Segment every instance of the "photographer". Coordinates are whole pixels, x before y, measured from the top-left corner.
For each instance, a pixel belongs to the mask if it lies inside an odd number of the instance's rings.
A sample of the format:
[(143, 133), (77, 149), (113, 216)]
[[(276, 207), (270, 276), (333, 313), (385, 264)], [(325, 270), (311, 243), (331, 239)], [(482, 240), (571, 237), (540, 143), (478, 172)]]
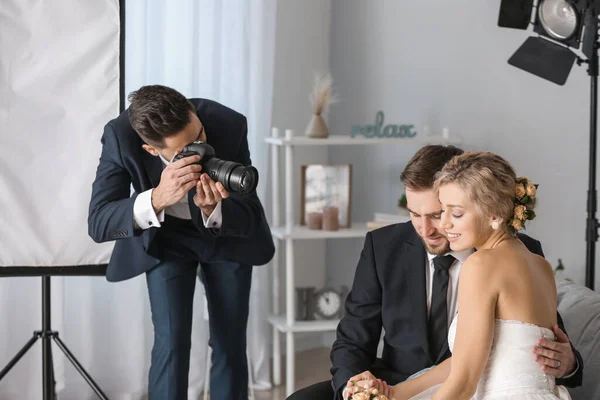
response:
[(171, 88), (155, 85), (143, 87), (129, 95), (130, 108), (106, 124), (102, 140), (102, 150), (92, 191), (88, 220), (89, 235), (97, 242), (116, 241), (107, 272), (107, 281), (123, 281), (145, 272), (154, 326), (154, 338), (149, 375), (149, 400), (178, 400), (187, 398), (192, 322), (192, 306), (197, 270), (205, 287), (210, 321), (210, 342), (213, 352), (211, 375), (211, 399), (247, 399), (246, 331), (249, 307), (252, 266), (267, 264), (274, 255), (274, 245), (262, 206), (255, 193), (245, 195), (227, 190), (221, 181), (215, 183), (202, 168), (199, 155), (192, 155), (170, 162), (191, 142), (202, 141), (213, 147), (217, 158), (251, 166), (247, 137), (247, 124), (244, 116), (216, 102), (204, 99), (188, 99)]

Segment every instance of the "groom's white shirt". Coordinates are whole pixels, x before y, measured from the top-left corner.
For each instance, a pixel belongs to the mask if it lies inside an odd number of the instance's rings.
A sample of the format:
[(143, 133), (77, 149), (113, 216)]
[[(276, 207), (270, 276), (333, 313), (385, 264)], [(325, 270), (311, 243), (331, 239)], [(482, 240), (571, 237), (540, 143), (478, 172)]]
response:
[[(458, 280), (460, 268), (469, 255), (471, 255), (474, 251), (474, 249), (462, 251), (445, 253), (448, 255), (452, 255), (456, 260), (449, 269), (449, 278), (447, 298), (448, 317), (447, 321), (449, 327), (457, 310)], [(435, 270), (433, 260), (437, 256), (427, 252), (426, 271), (426, 283), (427, 305), (427, 311), (429, 316), (431, 304), (431, 297), (433, 281), (431, 278), (433, 275)]]
[[(474, 249), (457, 252), (449, 252), (444, 255), (452, 255), (456, 259), (449, 269), (449, 278), (447, 296), (447, 301), (448, 315), (447, 322), (449, 327), (457, 311), (458, 283), (459, 272), (462, 265), (469, 255), (473, 253)], [(426, 273), (427, 312), (429, 317), (431, 304), (431, 297), (433, 281), (431, 278), (433, 276), (435, 269), (433, 262), (436, 255), (427, 252), (427, 257), (425, 269)], [(414, 379), (435, 367), (433, 366), (417, 372), (407, 378), (407, 381)]]

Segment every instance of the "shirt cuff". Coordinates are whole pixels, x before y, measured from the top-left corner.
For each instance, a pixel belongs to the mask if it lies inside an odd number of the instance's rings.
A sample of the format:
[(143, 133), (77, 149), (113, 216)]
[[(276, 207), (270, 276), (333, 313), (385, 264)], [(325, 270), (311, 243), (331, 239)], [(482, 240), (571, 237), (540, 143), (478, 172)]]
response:
[(568, 375), (563, 376), (561, 379), (566, 379), (570, 378), (576, 374), (578, 372), (579, 368), (579, 362), (576, 356), (576, 367), (572, 373)]
[(213, 211), (210, 216), (206, 217), (202, 211), (200, 212), (202, 216), (205, 228), (209, 228), (218, 229), (222, 226), (222, 211), (221, 202), (219, 202)]
[(138, 229), (147, 229), (153, 227), (160, 227), (162, 222), (164, 222), (164, 210), (161, 210), (157, 216), (152, 205), (152, 197), (151, 199), (153, 188), (138, 195), (134, 203), (134, 207), (133, 211), (135, 224)]

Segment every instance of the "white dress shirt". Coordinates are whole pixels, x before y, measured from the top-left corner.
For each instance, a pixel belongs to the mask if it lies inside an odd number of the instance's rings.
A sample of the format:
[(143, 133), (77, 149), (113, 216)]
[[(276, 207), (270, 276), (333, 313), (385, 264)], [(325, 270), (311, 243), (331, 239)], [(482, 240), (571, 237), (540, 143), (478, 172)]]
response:
[[(151, 197), (154, 189), (150, 189), (139, 194), (135, 200), (133, 212), (134, 216), (134, 225), (139, 229), (147, 229), (151, 227), (160, 227), (162, 222), (164, 222), (164, 217), (165, 213), (171, 216), (181, 219), (191, 219), (191, 214), (189, 208), (187, 193), (179, 202), (167, 207), (156, 214), (152, 205)], [(221, 203), (219, 201), (210, 216), (206, 217), (203, 212), (199, 212), (202, 216), (205, 227), (217, 229), (221, 227), (222, 219)], [(170, 163), (161, 156), (161, 160), (165, 166)]]
[[(459, 252), (450, 252), (446, 255), (451, 255), (456, 259), (449, 269), (449, 277), (447, 297), (448, 318), (447, 321), (449, 327), (457, 311), (458, 280), (459, 276), (460, 268), (469, 255), (470, 255), (475, 251), (472, 249)], [(427, 252), (426, 279), (427, 307), (428, 316), (430, 312), (433, 281), (432, 277), (435, 270), (433, 260), (436, 256)]]

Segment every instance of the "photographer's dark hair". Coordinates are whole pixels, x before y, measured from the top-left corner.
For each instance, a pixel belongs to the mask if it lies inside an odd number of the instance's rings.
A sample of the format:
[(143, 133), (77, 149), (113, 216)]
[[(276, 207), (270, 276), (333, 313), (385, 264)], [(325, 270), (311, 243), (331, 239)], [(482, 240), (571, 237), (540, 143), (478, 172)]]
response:
[(129, 120), (132, 126), (144, 142), (159, 148), (163, 146), (163, 139), (172, 136), (181, 131), (190, 123), (190, 113), (195, 111), (193, 104), (184, 96), (177, 91), (171, 88), (159, 85), (151, 85), (142, 87), (136, 91), (131, 92), (128, 97), (130, 104), (128, 111)]
[(429, 145), (421, 148), (410, 160), (401, 175), (401, 181), (407, 189), (415, 191), (432, 189), (435, 181), (435, 176), (444, 166), (450, 160), (457, 155), (464, 154), (463, 150), (453, 146), (433, 145)]

